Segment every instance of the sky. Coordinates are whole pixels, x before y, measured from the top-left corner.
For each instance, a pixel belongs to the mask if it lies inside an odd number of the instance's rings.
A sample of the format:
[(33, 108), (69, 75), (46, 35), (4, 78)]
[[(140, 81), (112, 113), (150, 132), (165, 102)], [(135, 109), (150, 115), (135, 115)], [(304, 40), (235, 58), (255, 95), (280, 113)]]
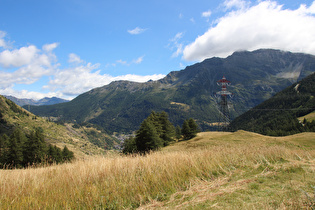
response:
[(0, 0), (0, 95), (10, 95), (20, 98), (31, 98), (36, 100), (46, 97), (58, 97), (66, 99), (71, 99), (94, 88), (103, 86), (117, 80), (128, 80), (138, 82), (161, 79), (172, 71), (177, 71), (207, 58), (216, 57), (224, 58), (236, 51), (245, 50), (250, 51), (263, 48), (271, 48), (294, 52), (301, 52), (315, 55), (315, 0), (309, 0), (195, 0), (80, 0)]

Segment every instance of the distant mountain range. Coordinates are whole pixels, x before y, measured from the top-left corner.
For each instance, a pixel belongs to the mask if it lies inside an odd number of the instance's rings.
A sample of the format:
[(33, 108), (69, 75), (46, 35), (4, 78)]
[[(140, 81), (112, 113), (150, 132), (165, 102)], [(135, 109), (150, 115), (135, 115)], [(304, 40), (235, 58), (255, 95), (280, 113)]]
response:
[(9, 99), (19, 106), (30, 105), (38, 106), (43, 105), (51, 105), (61, 103), (67, 102), (70, 100), (67, 100), (55, 97), (50, 98), (46, 97), (42, 99), (38, 100), (28, 99), (20, 99), (13, 96), (3, 96)]
[(307, 77), (278, 93), (274, 96), (248, 111), (244, 113), (231, 122), (229, 129), (235, 131), (240, 129), (259, 133), (267, 135), (273, 135), (278, 136), (289, 135), (306, 131), (315, 132), (315, 120), (310, 120), (308, 121), (302, 117), (311, 113), (315, 113), (315, 72)]
[(231, 100), (232, 105), (230, 108), (232, 120), (236, 117), (269, 98), (278, 92), (298, 81), (315, 71), (315, 56), (306, 54), (286, 52), (278, 50), (262, 49), (251, 52), (246, 51), (236, 52), (226, 58), (220, 58), (214, 57), (188, 67), (183, 70), (170, 72), (166, 77), (157, 81), (150, 81), (143, 83), (139, 83), (127, 81), (117, 81), (82, 94), (69, 102), (47, 106), (31, 107), (31, 111), (37, 115), (58, 117), (63, 120), (79, 123), (88, 122), (100, 126), (108, 132), (130, 132), (138, 129), (141, 122), (153, 111), (167, 111), (171, 122), (176, 125), (181, 125), (186, 118), (194, 118), (203, 130), (212, 129), (219, 117), (217, 104), (218, 100), (214, 93), (221, 89), (216, 83), (224, 76), (233, 83), (227, 88), (234, 96)]

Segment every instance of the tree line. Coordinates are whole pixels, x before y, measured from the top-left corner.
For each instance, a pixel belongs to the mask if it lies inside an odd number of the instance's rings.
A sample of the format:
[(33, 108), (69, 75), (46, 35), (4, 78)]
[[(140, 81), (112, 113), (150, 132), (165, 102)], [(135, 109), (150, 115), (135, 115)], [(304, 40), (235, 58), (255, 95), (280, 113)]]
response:
[(48, 164), (57, 163), (57, 164), (70, 161), (75, 158), (73, 152), (69, 150), (66, 146), (62, 149), (59, 148), (50, 144), (47, 144), (44, 139), (43, 130), (39, 128), (27, 135), (18, 128), (16, 128), (10, 136), (3, 134), (0, 138), (0, 168), (10, 168), (8, 169), (26, 167), (43, 163), (43, 162)]
[(145, 153), (152, 150), (156, 150), (160, 148), (168, 145), (172, 142), (176, 140), (185, 139), (190, 139), (196, 136), (198, 130), (198, 126), (194, 120), (192, 119), (185, 120), (181, 128), (180, 126), (175, 126), (169, 121), (167, 113), (163, 111), (159, 113), (153, 111), (141, 124), (139, 130), (136, 131), (135, 137), (131, 137), (125, 140), (123, 146), (123, 153), (127, 154), (134, 153)]

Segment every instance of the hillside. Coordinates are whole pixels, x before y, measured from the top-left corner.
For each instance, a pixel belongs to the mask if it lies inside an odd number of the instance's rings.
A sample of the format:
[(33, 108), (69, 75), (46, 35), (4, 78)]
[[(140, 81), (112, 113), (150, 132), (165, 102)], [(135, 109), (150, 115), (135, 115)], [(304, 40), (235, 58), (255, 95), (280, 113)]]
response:
[(305, 131), (315, 131), (314, 113), (312, 113), (315, 109), (315, 72), (309, 76), (278, 93), (273, 97), (250, 110), (235, 119), (230, 125), (230, 130), (237, 130), (242, 129), (269, 135), (288, 135)]
[[(71, 150), (75, 152), (75, 156), (79, 158), (88, 155), (99, 154), (103, 154), (105, 148), (106, 150), (117, 143), (112, 138), (98, 130), (92, 127), (83, 126), (78, 128), (74, 128), (71, 124), (62, 125), (54, 123), (40, 117), (38, 117), (31, 113), (21, 108), (11, 101), (0, 95), (0, 134), (4, 134), (10, 135), (16, 127), (18, 127), (27, 134), (39, 127), (43, 129), (46, 141), (61, 148), (65, 145)], [(98, 138), (98, 142), (93, 142), (97, 145), (92, 144), (93, 140)], [(97, 147), (100, 142), (102, 142), (101, 148)]]
[(183, 70), (170, 72), (165, 78), (157, 81), (149, 81), (145, 83), (138, 83), (126, 81), (117, 81), (82, 94), (69, 102), (50, 106), (31, 107), (31, 111), (37, 115), (58, 117), (62, 120), (80, 123), (87, 122), (98, 125), (109, 132), (130, 132), (138, 129), (140, 124), (153, 110), (158, 112), (163, 111), (168, 112), (171, 122), (175, 125), (181, 125), (185, 119), (194, 118), (202, 129), (214, 129), (210, 124), (218, 121), (217, 99), (214, 94), (219, 88), (216, 83), (224, 74), (233, 84), (228, 88), (234, 95), (231, 110), (232, 119), (236, 117), (274, 95), (276, 93), (315, 71), (315, 56), (298, 53), (293, 53), (267, 49), (250, 52), (237, 52), (226, 58), (211, 58), (187, 67)]
[(314, 199), (315, 147), (315, 133), (305, 133), (284, 137), (270, 137), (243, 131), (233, 133), (225, 132), (211, 132), (199, 133), (197, 137), (191, 140), (179, 142), (164, 148), (162, 151), (153, 152), (145, 156), (126, 156), (112, 155), (105, 157), (98, 157), (77, 161), (73, 163), (43, 168), (31, 168), (23, 170), (0, 170), (0, 192), (1, 208), (6, 209), (127, 209), (289, 209), (311, 209), (315, 207)]

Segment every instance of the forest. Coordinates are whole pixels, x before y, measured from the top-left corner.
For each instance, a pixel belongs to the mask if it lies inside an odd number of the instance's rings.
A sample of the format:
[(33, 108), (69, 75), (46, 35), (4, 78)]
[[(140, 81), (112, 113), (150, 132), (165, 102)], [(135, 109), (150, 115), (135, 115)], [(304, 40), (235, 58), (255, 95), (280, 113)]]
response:
[(28, 167), (31, 166), (36, 166), (42, 164), (52, 164), (54, 163), (59, 164), (64, 162), (68, 162), (74, 159), (74, 153), (67, 148), (66, 146), (62, 149), (52, 145), (45, 142), (42, 128), (38, 128), (33, 132), (28, 135), (21, 131), (20, 129), (16, 128), (10, 136), (4, 134), (0, 136), (0, 168), (8, 169)]
[(141, 124), (139, 130), (136, 131), (136, 137), (131, 137), (124, 142), (123, 147), (123, 153), (127, 154), (130, 153), (146, 153), (153, 150), (158, 150), (159, 148), (164, 147), (177, 140), (183, 139), (187, 140), (195, 137), (199, 130), (198, 126), (195, 121), (191, 118), (184, 121), (181, 129), (180, 126), (175, 126), (169, 121), (167, 113), (163, 111), (159, 113), (153, 111)]

